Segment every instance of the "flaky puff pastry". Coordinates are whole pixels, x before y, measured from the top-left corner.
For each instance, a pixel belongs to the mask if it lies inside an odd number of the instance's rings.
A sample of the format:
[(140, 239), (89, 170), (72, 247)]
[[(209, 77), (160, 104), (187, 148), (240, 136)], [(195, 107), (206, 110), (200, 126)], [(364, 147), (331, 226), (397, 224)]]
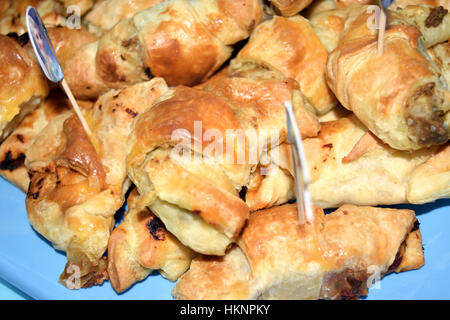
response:
[[(450, 16), (449, 11), (442, 6), (435, 7), (426, 5), (408, 5), (408, 6), (394, 10), (388, 10), (391, 14), (390, 25), (403, 24), (407, 24), (415, 26), (422, 34), (421, 40), (423, 41), (423, 45), (427, 48), (442, 42), (447, 41), (450, 37)], [(396, 19), (402, 20), (404, 21), (399, 21)]]
[[(31, 180), (26, 199), (26, 206), (30, 223), (41, 234), (54, 244), (55, 248), (67, 252), (67, 266), (59, 280), (71, 289), (90, 286), (102, 282), (106, 276), (106, 262), (102, 257), (106, 249), (109, 236), (114, 223), (114, 215), (124, 202), (124, 196), (130, 184), (126, 172), (126, 151), (124, 147), (131, 128), (131, 124), (138, 113), (144, 110), (168, 88), (162, 79), (156, 78), (151, 81), (135, 85), (120, 91), (111, 91), (99, 98), (92, 110), (84, 113), (92, 132), (92, 136), (88, 137), (76, 116), (70, 111), (52, 119), (36, 138), (26, 153), (25, 163)], [(80, 278), (80, 283), (72, 281), (77, 274)]]
[(141, 281), (155, 270), (159, 270), (162, 275), (171, 281), (175, 281), (180, 276), (189, 268), (191, 261), (194, 256), (194, 252), (180, 243), (176, 238), (167, 231), (163, 223), (145, 206), (141, 206), (139, 202), (139, 195), (135, 188), (130, 194), (127, 201), (128, 209), (125, 213), (124, 221), (114, 229), (108, 243), (108, 273), (112, 285), (116, 292), (123, 292), (136, 282)]
[(295, 204), (276, 207), (252, 213), (236, 247), (232, 249), (223, 257), (198, 257), (193, 260), (190, 270), (180, 278), (172, 293), (176, 299), (353, 299), (368, 294), (368, 287), (387, 273), (405, 271), (421, 267), (424, 262), (420, 231), (413, 211), (345, 205), (334, 212), (325, 216), (321, 208), (315, 208), (314, 220), (302, 226), (298, 225), (298, 217)]
[(385, 34), (383, 54), (378, 56), (376, 30), (369, 28), (367, 22), (371, 15), (362, 7), (347, 18), (339, 46), (329, 56), (326, 69), (327, 82), (342, 105), (353, 112), (377, 137), (395, 149), (404, 150), (415, 150), (433, 145), (445, 143), (449, 139), (448, 121), (445, 116), (450, 108), (448, 93), (439, 77), (440, 75), (418, 48), (418, 40), (421, 35), (416, 27), (405, 25), (396, 25), (387, 29)]
[(249, 63), (260, 64), (268, 68), (272, 68), (277, 70), (287, 77), (295, 79), (299, 83), (301, 91), (315, 109), (318, 114), (322, 114), (335, 107), (337, 103), (336, 99), (326, 83), (325, 74), (325, 67), (328, 55), (326, 50), (315, 33), (312, 26), (308, 20), (298, 15), (290, 18), (278, 17), (274, 17), (270, 20), (264, 22), (257, 27), (251, 36), (248, 43), (242, 48), (237, 57), (231, 63), (230, 69), (240, 68), (242, 64)]
[[(258, 0), (241, 0), (237, 1), (219, 0), (198, 0), (194, 1), (180, 0), (168, 0), (145, 10), (140, 11), (130, 18), (119, 22), (96, 42), (82, 48), (76, 52), (64, 71), (68, 83), (78, 98), (93, 98), (104, 92), (109, 88), (120, 88), (154, 77), (163, 77), (169, 85), (195, 85), (207, 79), (231, 56), (233, 44), (248, 37), (254, 28), (262, 20), (262, 9)], [(92, 70), (87, 75), (84, 70)]]
[(57, 1), (53, 0), (2, 0), (0, 3), (0, 34), (16, 33), (21, 35), (27, 32), (26, 22), (25, 19), (27, 6), (31, 6), (35, 7), (47, 27), (62, 26), (66, 25), (68, 20), (72, 15), (77, 14), (82, 15), (93, 6), (93, 0), (61, 0)]
[(408, 182), (407, 196), (408, 202), (420, 204), (430, 202), (440, 198), (450, 198), (450, 145), (448, 144), (440, 150), (424, 163), (416, 168), (413, 172)]
[(427, 51), (433, 61), (439, 69), (441, 73), (441, 75), (447, 83), (447, 88), (450, 84), (450, 42), (448, 41), (436, 45), (428, 49)]
[(389, 8), (394, 9), (403, 8), (409, 5), (420, 5), (422, 4), (431, 6), (436, 7), (442, 6), (446, 9), (450, 9), (450, 4), (448, 0), (394, 0), (394, 1)]
[[(450, 191), (448, 180), (449, 169), (446, 157), (448, 147), (434, 147), (410, 153), (393, 149), (380, 141), (369, 132), (356, 117), (352, 116), (334, 121), (323, 123), (320, 134), (316, 137), (303, 140), (311, 177), (310, 191), (313, 202), (325, 208), (334, 208), (346, 203), (361, 205), (386, 205), (404, 203), (424, 203), (447, 197)], [(292, 162), (288, 144), (283, 144), (277, 149), (272, 150), (272, 159), (264, 176), (258, 170), (253, 174), (246, 197), (246, 202), (252, 210), (265, 208), (294, 199)]]
[(139, 11), (149, 8), (165, 0), (101, 0), (96, 2), (94, 6), (85, 17), (84, 19), (88, 26), (89, 31), (101, 34), (111, 29), (115, 24), (124, 19), (130, 18)]
[(135, 184), (145, 203), (163, 222), (169, 231), (185, 245), (202, 254), (222, 255), (239, 234), (249, 214), (248, 207), (239, 197), (239, 192), (248, 183), (250, 174), (267, 148), (275, 147), (287, 138), (284, 102), (291, 101), (299, 126), (306, 135), (315, 135), (320, 127), (316, 118), (306, 107), (306, 102), (297, 88), (295, 80), (279, 79), (269, 71), (256, 72), (251, 78), (249, 70), (243, 70), (247, 77), (224, 77), (208, 83), (202, 90), (179, 86), (170, 91), (155, 104), (137, 118), (128, 143), (128, 154), (127, 163), (129, 176)]
[[(70, 102), (61, 91), (56, 90), (52, 92), (42, 104), (35, 110), (26, 116), (14, 130), (8, 138), (4, 140), (0, 147), (0, 175), (21, 189), (22, 191), (27, 192), (30, 180), (25, 165), (25, 154), (27, 150), (32, 144), (34, 139), (47, 124), (53, 118), (71, 109)], [(78, 101), (78, 105), (83, 109), (89, 110), (94, 104), (88, 101)]]
[(33, 55), (32, 51), (28, 47), (24, 47), (17, 41), (10, 37), (0, 35), (0, 59), (1, 63), (0, 68), (0, 141), (6, 138), (25, 116), (39, 106), (48, 94), (49, 89), (46, 79)]
[(341, 34), (344, 28), (345, 22), (349, 14), (355, 8), (359, 6), (356, 4), (352, 4), (343, 8), (337, 8), (325, 10), (321, 10), (319, 5), (319, 9), (308, 12), (306, 16), (310, 21), (312, 25), (314, 31), (317, 36), (328, 52), (333, 51), (338, 45)]

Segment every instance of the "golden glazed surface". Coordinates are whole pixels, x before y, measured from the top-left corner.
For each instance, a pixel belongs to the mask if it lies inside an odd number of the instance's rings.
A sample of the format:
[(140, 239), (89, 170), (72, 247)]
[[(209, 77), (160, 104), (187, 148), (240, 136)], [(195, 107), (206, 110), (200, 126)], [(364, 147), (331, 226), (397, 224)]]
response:
[(398, 272), (418, 268), (424, 263), (420, 232), (415, 226), (416, 219), (413, 211), (365, 207), (346, 205), (325, 217), (322, 210), (317, 208), (315, 212), (314, 222), (299, 227), (295, 205), (285, 205), (252, 213), (247, 226), (244, 230), (238, 242), (239, 246), (232, 249), (223, 257), (210, 258), (198, 257), (193, 260), (190, 270), (181, 277), (172, 293), (176, 299), (316, 299), (323, 298), (340, 299), (354, 299), (367, 294), (367, 281), (376, 267), (381, 276), (391, 272)]

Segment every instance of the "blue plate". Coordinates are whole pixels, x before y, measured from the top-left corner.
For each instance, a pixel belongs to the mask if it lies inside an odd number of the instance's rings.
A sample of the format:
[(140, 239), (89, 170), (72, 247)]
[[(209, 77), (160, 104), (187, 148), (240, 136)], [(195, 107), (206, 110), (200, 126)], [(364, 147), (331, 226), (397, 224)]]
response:
[[(91, 288), (72, 291), (59, 284), (57, 280), (65, 265), (66, 259), (64, 254), (54, 249), (51, 244), (32, 229), (28, 222), (24, 201), (25, 195), (5, 180), (0, 178), (0, 277), (29, 296), (36, 299), (106, 299), (110, 300), (123, 299), (171, 299), (171, 291), (174, 285), (156, 273), (141, 282), (136, 284), (128, 291), (119, 295), (115, 293), (109, 282)], [(381, 280), (379, 289), (371, 289), (367, 299), (450, 299), (450, 276), (450, 209), (450, 198), (430, 204), (418, 206), (406, 205), (396, 207), (416, 210), (421, 226), (426, 263), (421, 269), (398, 274), (391, 274)]]

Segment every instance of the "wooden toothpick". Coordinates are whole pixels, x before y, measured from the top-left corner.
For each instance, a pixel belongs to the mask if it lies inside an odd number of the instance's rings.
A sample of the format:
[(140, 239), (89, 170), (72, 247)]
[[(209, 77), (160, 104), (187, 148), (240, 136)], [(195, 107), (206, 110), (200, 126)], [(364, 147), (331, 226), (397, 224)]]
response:
[(91, 137), (91, 131), (66, 81), (65, 81), (63, 72), (57, 60), (55, 51), (46, 29), (39, 14), (35, 8), (29, 5), (26, 12), (26, 21), (29, 37), (38, 62), (46, 77), (52, 82), (59, 83), (69, 100), (86, 133)]
[(60, 84), (62, 88), (68, 97), (70, 102), (83, 127), (85, 131), (88, 134), (89, 138), (92, 134), (88, 124), (83, 115), (76, 100), (73, 95), (65, 79), (63, 78), (60, 82)]
[(380, 1), (380, 15), (378, 21), (379, 22), (378, 29), (378, 36), (377, 51), (378, 55), (382, 55), (383, 53), (384, 44), (384, 40), (386, 25), (386, 13)]

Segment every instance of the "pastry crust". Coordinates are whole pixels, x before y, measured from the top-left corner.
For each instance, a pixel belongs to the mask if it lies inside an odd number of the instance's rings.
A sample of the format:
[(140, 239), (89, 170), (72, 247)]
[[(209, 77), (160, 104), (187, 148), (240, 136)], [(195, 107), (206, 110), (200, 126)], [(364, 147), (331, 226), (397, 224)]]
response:
[[(374, 137), (354, 115), (334, 121), (322, 123), (321, 131), (317, 137), (305, 139), (303, 143), (307, 158), (311, 181), (309, 189), (313, 202), (324, 208), (334, 208), (346, 203), (361, 205), (389, 205), (403, 203), (424, 203), (448, 196), (448, 168), (445, 156), (445, 148), (440, 152), (438, 146), (410, 153), (394, 150)], [(247, 194), (246, 201), (252, 211), (265, 208), (294, 199), (292, 166), (289, 145), (284, 144), (271, 152), (271, 169), (277, 175), (263, 175), (257, 170), (253, 175)]]
[(164, 223), (168, 229), (185, 245), (200, 253), (214, 255), (223, 255), (228, 246), (236, 239), (248, 216), (248, 208), (238, 193), (248, 184), (250, 174), (259, 162), (265, 150), (275, 147), (287, 138), (284, 102), (291, 101), (297, 121), (305, 136), (317, 134), (320, 126), (314, 115), (306, 109), (306, 103), (296, 86), (296, 82), (263, 70), (242, 70), (241, 76), (221, 77), (202, 86), (202, 90), (179, 86), (170, 91), (158, 102), (137, 118), (128, 143), (128, 173), (146, 203)]
[(450, 145), (447, 144), (429, 159), (414, 170), (408, 183), (407, 198), (410, 203), (422, 204), (423, 203), (431, 202), (437, 199), (450, 197), (450, 163), (449, 159), (450, 155)]
[(225, 257), (211, 258), (195, 258), (189, 271), (180, 278), (173, 291), (173, 296), (178, 299), (317, 299), (321, 298), (336, 299), (354, 299), (367, 294), (367, 287), (374, 272), (378, 272), (380, 277), (388, 273), (410, 270), (421, 267), (424, 262), (419, 229), (415, 230), (416, 219), (413, 211), (366, 207), (347, 205), (324, 217), (322, 209), (315, 208), (314, 222), (299, 226), (295, 205), (285, 205), (253, 213), (239, 240), (239, 246), (229, 251)]
[(292, 16), (298, 13), (309, 5), (310, 5), (313, 0), (269, 0), (276, 9), (279, 12), (284, 16)]
[(409, 5), (422, 5), (422, 4), (431, 6), (436, 7), (442, 6), (446, 9), (450, 8), (449, 2), (446, 0), (394, 0), (394, 1), (389, 8), (394, 10), (399, 8), (403, 8)]
[[(234, 164), (226, 161), (225, 157), (216, 157), (206, 152), (206, 143), (191, 146), (191, 139), (195, 138), (194, 126), (196, 121), (201, 121), (201, 140), (206, 130), (217, 130), (225, 136), (225, 130), (241, 129), (240, 124), (229, 105), (212, 93), (184, 87), (176, 87), (164, 100), (153, 106), (137, 118), (129, 140), (127, 161), (129, 176), (136, 185), (141, 195), (147, 200), (147, 204), (163, 222), (169, 231), (175, 235), (182, 243), (201, 253), (222, 255), (232, 240), (237, 236), (248, 216), (248, 210), (234, 186), (245, 184), (248, 164)], [(197, 161), (174, 157), (173, 149), (177, 144), (186, 145), (189, 157), (192, 151), (202, 156)], [(186, 132), (188, 139), (172, 140), (174, 130)], [(239, 145), (235, 152), (247, 156), (246, 143)]]
[[(446, 10), (443, 6), (434, 7), (426, 5), (409, 5), (403, 8), (397, 8), (395, 11), (389, 10), (392, 16), (390, 21), (390, 25), (403, 24), (408, 24), (416, 27), (422, 34), (421, 40), (423, 40), (423, 45), (427, 48), (442, 42), (447, 41), (450, 37), (450, 15), (447, 8)], [(395, 21), (399, 18), (404, 21)]]
[(357, 117), (380, 139), (395, 149), (411, 151), (430, 146), (445, 143), (449, 137), (448, 126), (445, 125), (445, 116), (449, 108), (448, 92), (443, 88), (439, 79), (439, 75), (429, 62), (417, 48), (417, 41), (420, 33), (415, 27), (403, 25), (396, 25), (389, 28), (386, 32), (384, 40), (384, 49), (382, 57), (377, 54), (377, 38), (367, 26), (366, 22), (369, 14), (360, 7), (361, 14), (353, 14), (347, 21), (338, 47), (329, 55), (326, 72), (328, 84), (344, 107), (354, 112)]
[(0, 59), (2, 63), (0, 67), (0, 79), (1, 83), (0, 92), (0, 141), (4, 140), (14, 129), (26, 115), (38, 107), (48, 94), (48, 88), (47, 81), (33, 55), (28, 49), (23, 47), (11, 37), (0, 35)]
[(70, 15), (75, 13), (72, 6), (75, 6), (81, 16), (93, 6), (93, 0), (61, 0), (57, 1), (53, 0), (3, 0), (0, 9), (0, 34), (5, 34), (14, 33), (21, 35), (27, 32), (25, 17), (27, 7), (32, 6), (36, 8), (42, 19), (46, 27), (65, 26)]
[[(131, 124), (138, 113), (145, 109), (168, 88), (162, 79), (156, 78), (151, 81), (139, 84), (120, 91), (111, 91), (99, 98), (94, 107), (85, 114), (93, 134), (89, 138), (71, 110), (52, 119), (36, 138), (26, 153), (25, 163), (31, 178), (30, 186), (27, 194), (26, 205), (30, 222), (37, 231), (53, 243), (56, 248), (67, 252), (68, 263), (59, 280), (71, 289), (103, 282), (106, 264), (102, 257), (106, 249), (109, 236), (114, 224), (114, 214), (123, 204), (125, 194), (130, 185), (126, 172), (126, 151), (124, 147), (131, 128)], [(74, 287), (70, 282), (71, 269), (79, 267), (81, 282)]]
[(103, 33), (111, 29), (116, 24), (122, 20), (130, 18), (139, 11), (147, 9), (156, 5), (164, 0), (101, 0), (96, 2), (94, 6), (86, 15), (84, 19), (88, 25), (88, 29), (92, 32)]
[(448, 88), (450, 85), (450, 42), (448, 41), (436, 45), (427, 50), (428, 53), (431, 57), (433, 61), (439, 69), (441, 75), (446, 82)]
[(194, 254), (191, 250), (184, 246), (172, 235), (167, 230), (160, 220), (145, 206), (141, 207), (139, 203), (139, 195), (134, 188), (127, 201), (128, 210), (125, 214), (124, 221), (114, 229), (108, 243), (108, 272), (111, 283), (116, 292), (123, 292), (136, 282), (144, 279), (155, 270), (159, 270), (163, 276), (173, 282), (188, 269)]
[[(25, 160), (25, 154), (27, 150), (32, 144), (34, 139), (48, 123), (53, 118), (71, 109), (70, 103), (64, 94), (59, 91), (53, 91), (50, 95), (36, 110), (26, 116), (11, 134), (0, 146), (0, 174), (6, 179), (21, 189), (22, 191), (27, 192), (30, 180), (24, 164)], [(86, 101), (78, 101), (79, 106), (83, 109), (87, 110), (93, 107), (93, 103)]]
[[(187, 85), (192, 86), (204, 81), (216, 71), (230, 56), (232, 52), (231, 45), (248, 37), (254, 28), (262, 20), (262, 9), (258, 0), (241, 0), (237, 1), (219, 0), (212, 1), (200, 0), (195, 1), (177, 0), (169, 0), (149, 8), (138, 12), (131, 18), (122, 20), (100, 38), (98, 42), (82, 48), (76, 52), (64, 72), (76, 97), (93, 98), (111, 88), (121, 88), (155, 76), (164, 78), (170, 86)], [(85, 69), (90, 71), (84, 75)]]
[(257, 27), (246, 45), (239, 53), (237, 57), (231, 64), (231, 73), (236, 65), (238, 68), (249, 60), (253, 63), (259, 64), (265, 67), (274, 69), (280, 72), (286, 77), (295, 79), (299, 83), (301, 91), (315, 109), (318, 114), (322, 114), (335, 107), (337, 103), (336, 99), (326, 83), (325, 74), (325, 67), (328, 55), (326, 50), (314, 32), (313, 28), (308, 20), (300, 16), (289, 17), (291, 18), (278, 17), (274, 17), (270, 20), (266, 21)]

